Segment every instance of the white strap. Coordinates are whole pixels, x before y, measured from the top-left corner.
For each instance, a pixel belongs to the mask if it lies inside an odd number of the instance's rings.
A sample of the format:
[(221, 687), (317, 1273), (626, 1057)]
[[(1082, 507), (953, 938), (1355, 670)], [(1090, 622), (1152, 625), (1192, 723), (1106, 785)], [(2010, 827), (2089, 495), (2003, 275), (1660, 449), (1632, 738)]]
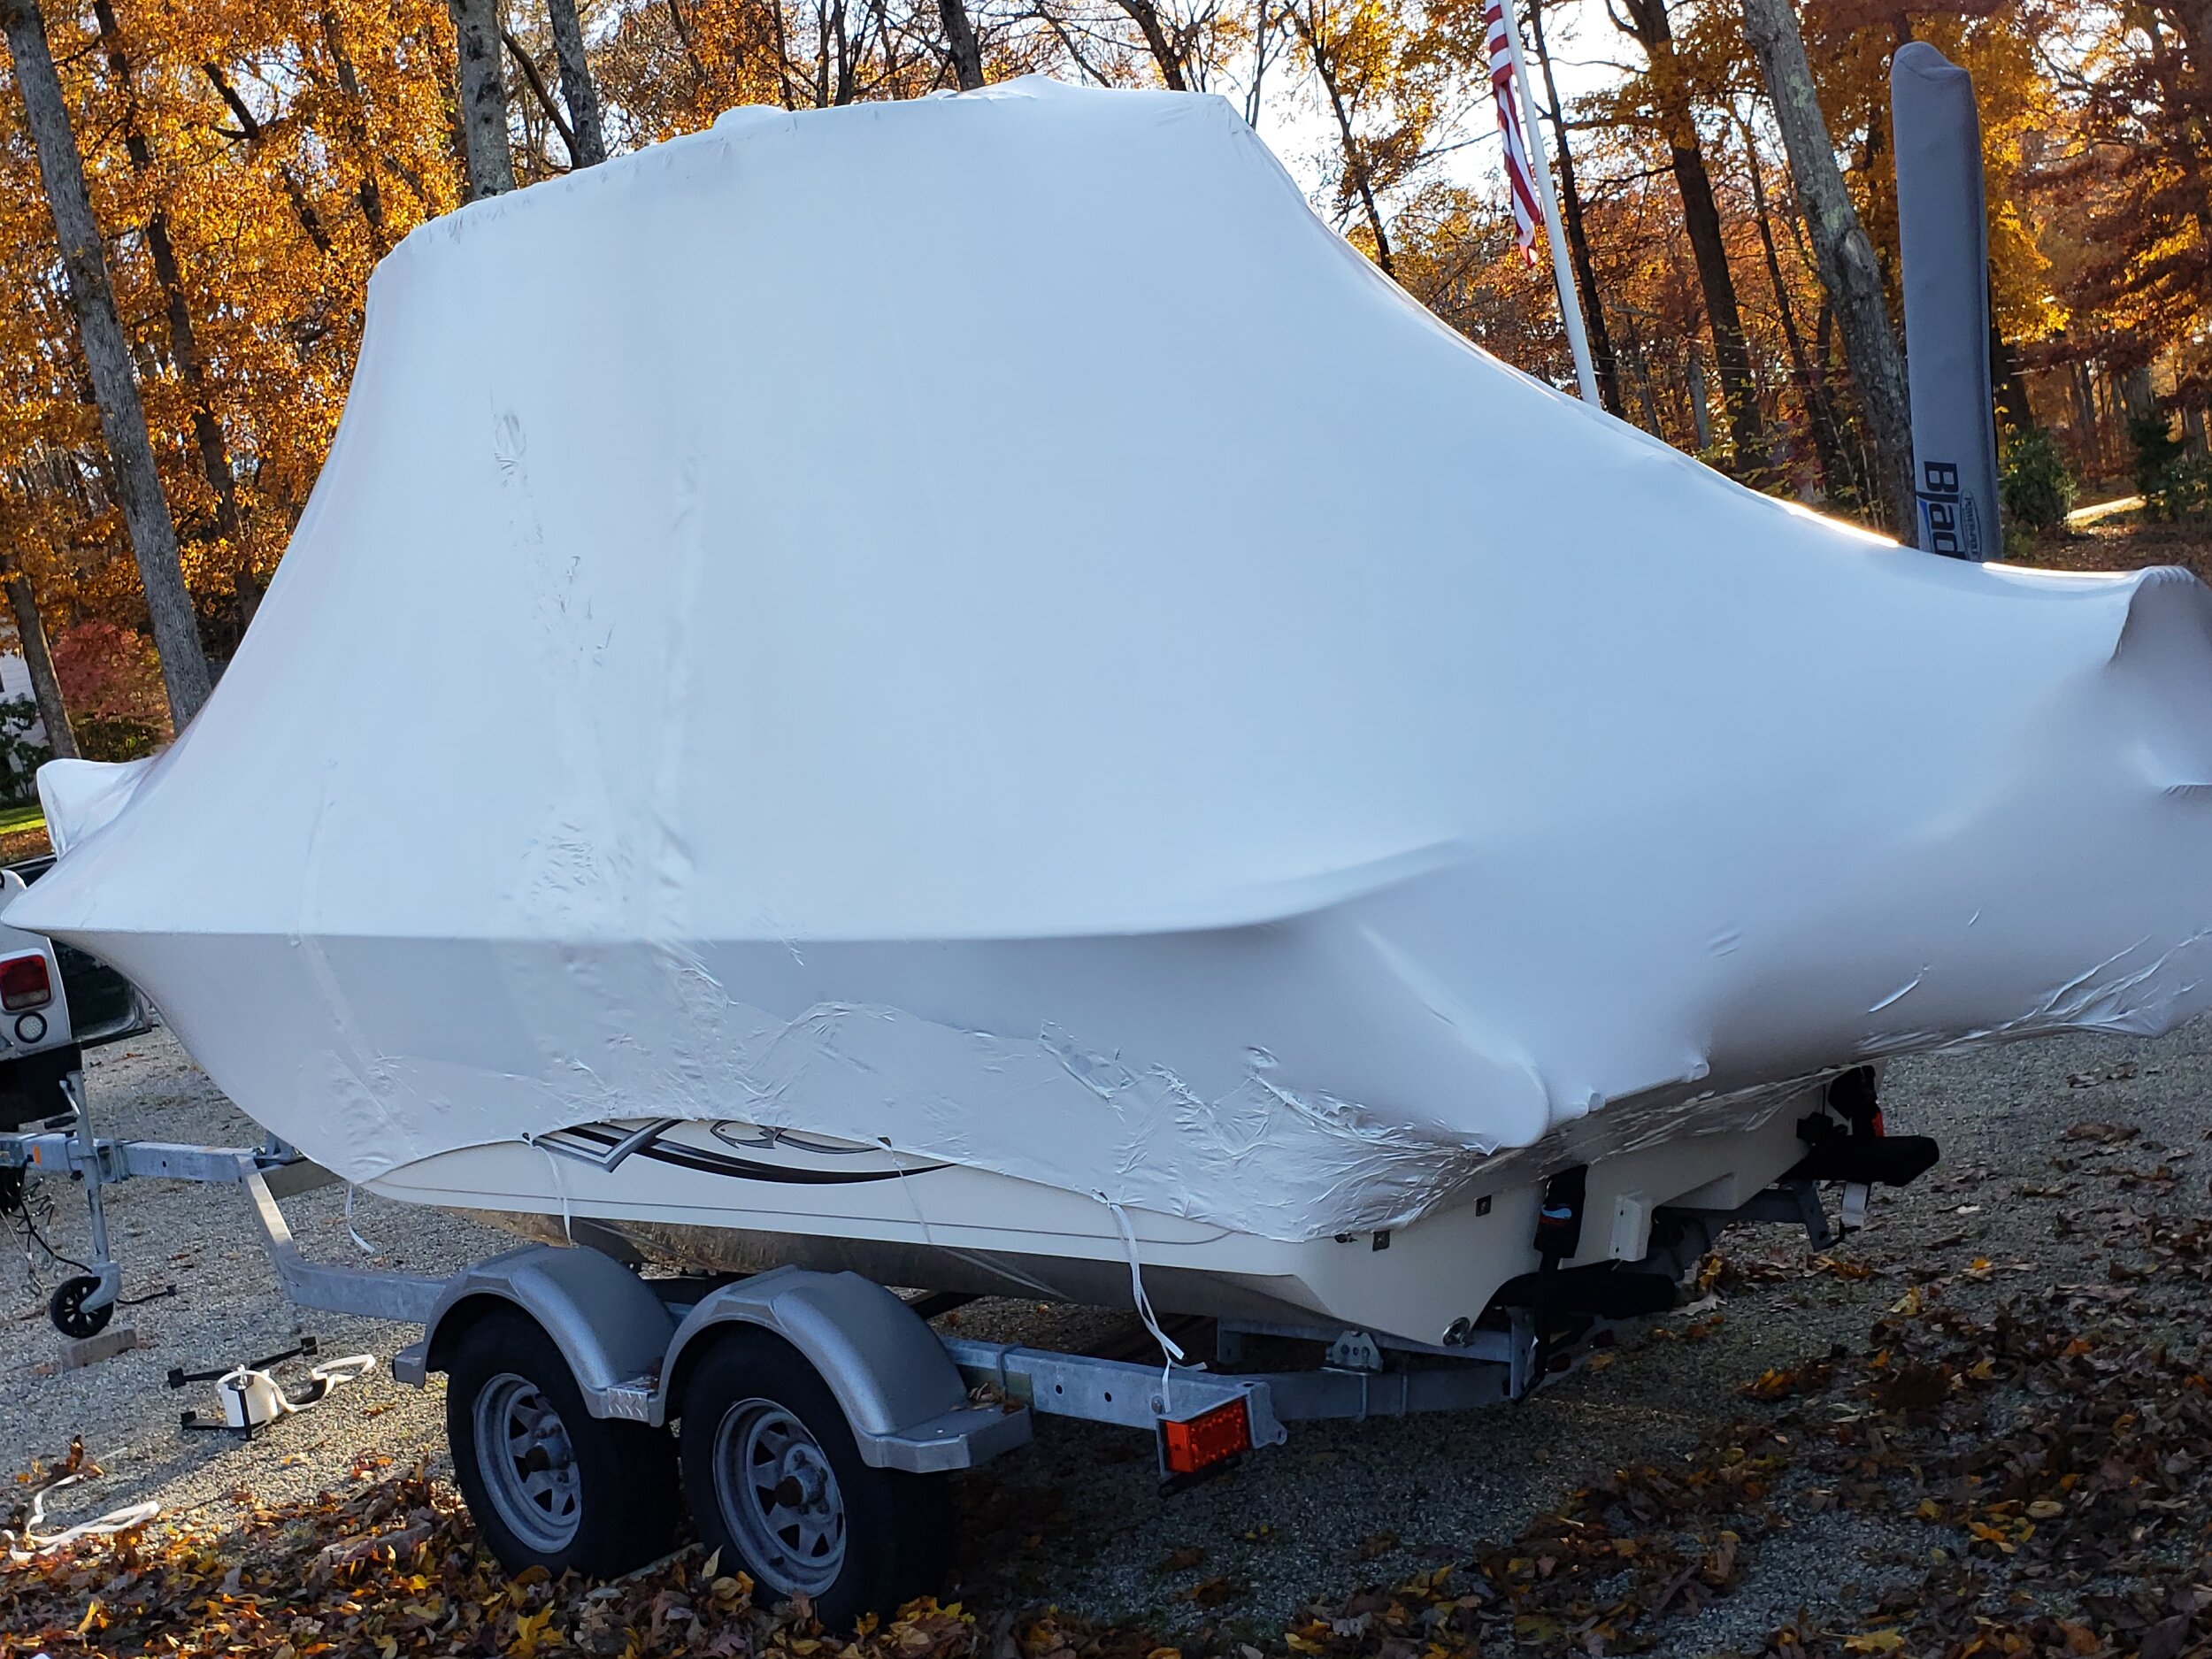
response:
[(343, 1217), (350, 1239), (364, 1254), (374, 1257), (379, 1254), (375, 1248), (367, 1241), (356, 1228), (354, 1223), (355, 1197), (357, 1188), (352, 1182), (347, 1182)]
[(1134, 1306), (1141, 1321), (1164, 1354), (1163, 1383), (1163, 1408), (1169, 1406), (1173, 1370), (1186, 1357), (1184, 1349), (1164, 1330), (1151, 1304), (1143, 1284), (1138, 1243), (1133, 1225), (1123, 1205), (1101, 1192), (1094, 1194), (1112, 1214), (1124, 1245), (1130, 1269)]
[(119, 1509), (54, 1533), (42, 1533), (45, 1494), (92, 1478), (83, 1474), (71, 1474), (55, 1480), (33, 1493), (29, 1514), (19, 1536), (21, 1544), (8, 1553), (19, 1561), (87, 1537), (111, 1535), (146, 1523), (159, 1515), (162, 1507), (157, 1502), (144, 1502)]
[(550, 1148), (542, 1144), (534, 1134), (526, 1133), (520, 1137), (523, 1143), (538, 1150), (547, 1158), (560, 1203), (565, 1238), (571, 1246), (575, 1245), (571, 1203), (560, 1170), (560, 1162)]

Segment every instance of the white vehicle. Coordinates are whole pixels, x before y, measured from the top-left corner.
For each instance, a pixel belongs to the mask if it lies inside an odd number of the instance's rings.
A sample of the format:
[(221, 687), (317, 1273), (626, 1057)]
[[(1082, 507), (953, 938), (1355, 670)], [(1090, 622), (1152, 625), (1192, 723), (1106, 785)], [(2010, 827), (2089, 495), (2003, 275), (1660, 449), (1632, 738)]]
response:
[(128, 980), (104, 964), (72, 946), (7, 925), (7, 911), (19, 895), (52, 867), (54, 860), (49, 856), (0, 868), (0, 1129), (11, 1129), (72, 1113), (60, 1084), (80, 1066), (82, 1050), (139, 1034), (152, 1025), (151, 1009)]
[[(47, 1124), (67, 1125), (76, 1117), (73, 1100), (83, 1050), (142, 1033), (152, 1024), (150, 1009), (125, 978), (80, 949), (6, 925), (7, 910), (54, 862), (47, 856), (0, 869), (0, 1132)], [(109, 1319), (119, 1281), (110, 1263), (104, 1271), (65, 1279), (51, 1294), (49, 1315), (65, 1333), (90, 1334)], [(15, 1206), (22, 1194), (22, 1171), (0, 1159), (0, 1215)], [(104, 1263), (108, 1256), (104, 1224), (95, 1200), (96, 1251)]]
[(81, 1052), (64, 987), (61, 948), (43, 936), (6, 926), (5, 910), (26, 888), (26, 876), (17, 868), (0, 869), (0, 1128), (14, 1128), (29, 1122), (65, 1115), (70, 1106), (58, 1092), (58, 1082), (79, 1065)]

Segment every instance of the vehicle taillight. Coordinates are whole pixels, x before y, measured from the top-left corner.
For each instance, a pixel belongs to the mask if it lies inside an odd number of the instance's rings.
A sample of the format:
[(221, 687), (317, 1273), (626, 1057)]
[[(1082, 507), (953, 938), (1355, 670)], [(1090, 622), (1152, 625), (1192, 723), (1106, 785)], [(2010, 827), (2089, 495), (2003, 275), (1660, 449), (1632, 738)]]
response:
[(11, 1012), (47, 1005), (53, 999), (48, 963), (42, 955), (31, 955), (11, 958), (0, 963), (0, 1007)]
[(1244, 1400), (1237, 1398), (1186, 1421), (1165, 1420), (1161, 1425), (1165, 1466), (1172, 1474), (1193, 1475), (1250, 1448), (1252, 1443), (1248, 1412)]

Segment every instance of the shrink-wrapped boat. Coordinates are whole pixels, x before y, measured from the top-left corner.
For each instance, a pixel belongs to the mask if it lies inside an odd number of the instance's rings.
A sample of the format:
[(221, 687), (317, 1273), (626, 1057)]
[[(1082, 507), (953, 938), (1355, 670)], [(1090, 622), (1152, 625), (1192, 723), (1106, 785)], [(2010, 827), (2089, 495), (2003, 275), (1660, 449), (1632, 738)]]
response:
[(1499, 363), (1435, 320), (1317, 219), (1263, 143), (1216, 97), (1077, 90), (1032, 79), (965, 96), (796, 114), (764, 110), (425, 225), (380, 266), (343, 425), (244, 648), (173, 748), (127, 772), (57, 762), (40, 782), (65, 855), (7, 918), (119, 965), (246, 1112), (349, 1181), (703, 1266), (854, 1265), (891, 1284), (1125, 1298), (1133, 1260), (1159, 1305), (1445, 1340), (1534, 1265), (1539, 1194), (1570, 1171), (1582, 1225), (1568, 1265), (1644, 1260), (1671, 1217), (1731, 1214), (1820, 1156), (1882, 1056), (2078, 1028), (2157, 1033), (2206, 1006), (2212, 887), (2212, 607), (2181, 572), (2079, 577), (1932, 558), (1756, 493)]

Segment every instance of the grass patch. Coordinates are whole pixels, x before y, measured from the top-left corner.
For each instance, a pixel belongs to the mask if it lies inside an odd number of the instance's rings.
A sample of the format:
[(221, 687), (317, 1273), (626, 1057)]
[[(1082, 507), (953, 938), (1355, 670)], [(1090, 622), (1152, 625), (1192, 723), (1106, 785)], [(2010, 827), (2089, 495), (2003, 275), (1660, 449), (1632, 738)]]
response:
[(44, 821), (42, 806), (35, 801), (20, 804), (0, 806), (0, 837), (31, 830), (44, 830)]

